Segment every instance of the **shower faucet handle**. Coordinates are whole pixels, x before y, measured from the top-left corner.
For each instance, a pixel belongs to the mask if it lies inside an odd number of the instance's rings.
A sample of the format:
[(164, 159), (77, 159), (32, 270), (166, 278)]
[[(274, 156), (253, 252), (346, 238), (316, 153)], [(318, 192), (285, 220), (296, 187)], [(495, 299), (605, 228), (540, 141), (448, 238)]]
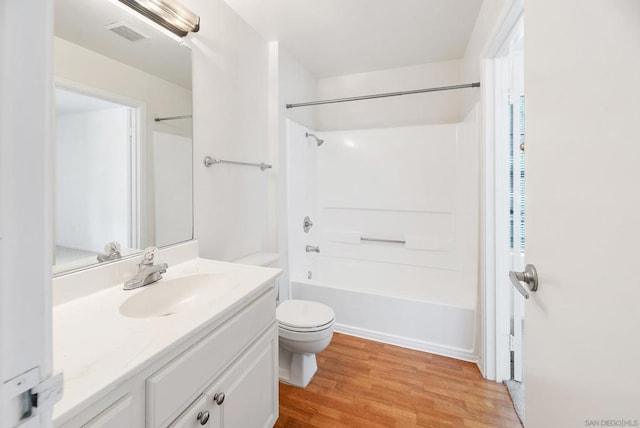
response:
[(305, 216), (304, 220), (303, 221), (303, 231), (307, 234), (313, 225), (313, 223), (309, 217), (310, 216)]

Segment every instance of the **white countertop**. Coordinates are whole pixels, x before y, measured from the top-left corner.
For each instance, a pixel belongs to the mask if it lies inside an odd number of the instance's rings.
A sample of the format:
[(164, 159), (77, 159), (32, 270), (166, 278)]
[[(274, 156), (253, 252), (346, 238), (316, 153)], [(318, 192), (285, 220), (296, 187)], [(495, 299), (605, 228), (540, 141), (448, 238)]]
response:
[(64, 373), (64, 396), (54, 407), (54, 421), (57, 425), (65, 422), (80, 412), (86, 403), (92, 403), (152, 363), (160, 355), (187, 344), (191, 337), (205, 330), (210, 330), (229, 316), (252, 297), (260, 295), (281, 271), (275, 269), (198, 259), (171, 266), (163, 276), (167, 279), (199, 273), (211, 273), (222, 274), (234, 284), (210, 302), (194, 310), (179, 312), (170, 316), (151, 318), (130, 318), (120, 314), (119, 308), (122, 303), (134, 294), (142, 292), (154, 284), (131, 291), (123, 291), (121, 283), (78, 299), (53, 307), (53, 349), (54, 371)]

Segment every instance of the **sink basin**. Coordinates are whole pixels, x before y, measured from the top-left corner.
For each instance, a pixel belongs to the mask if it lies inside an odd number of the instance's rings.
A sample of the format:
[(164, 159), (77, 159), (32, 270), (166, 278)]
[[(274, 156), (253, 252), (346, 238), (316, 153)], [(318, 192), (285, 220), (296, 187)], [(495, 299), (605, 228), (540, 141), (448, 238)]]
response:
[(143, 290), (135, 294), (122, 303), (119, 310), (122, 315), (134, 318), (149, 318), (169, 316), (212, 301), (215, 297), (219, 296), (234, 286), (223, 274), (203, 273), (190, 275), (169, 279), (164, 279), (146, 286)]

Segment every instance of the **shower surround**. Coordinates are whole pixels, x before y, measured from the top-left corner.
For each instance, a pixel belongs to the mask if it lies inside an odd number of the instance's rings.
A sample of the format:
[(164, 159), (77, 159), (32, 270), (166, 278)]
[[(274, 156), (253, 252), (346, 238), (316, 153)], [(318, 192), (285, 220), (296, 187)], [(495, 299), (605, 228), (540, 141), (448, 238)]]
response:
[[(467, 360), (477, 361), (478, 249), (479, 199), (478, 168), (479, 149), (477, 107), (461, 123), (327, 132), (316, 132), (289, 120), (287, 128), (287, 219), (290, 289), (292, 298), (319, 301), (332, 307), (336, 313), (336, 330), (363, 337)], [(325, 142), (320, 146), (306, 133), (313, 133)], [(319, 253), (305, 251), (306, 246), (319, 246)], [(304, 231), (306, 215), (314, 225)]]

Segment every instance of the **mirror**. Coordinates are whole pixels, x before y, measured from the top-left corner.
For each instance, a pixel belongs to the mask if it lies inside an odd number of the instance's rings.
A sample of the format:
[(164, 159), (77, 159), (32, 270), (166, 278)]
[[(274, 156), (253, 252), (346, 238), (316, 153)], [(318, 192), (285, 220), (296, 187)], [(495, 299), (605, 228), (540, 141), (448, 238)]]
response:
[(191, 53), (173, 36), (145, 23), (117, 1), (103, 0), (55, 0), (54, 64), (56, 109), (55, 149), (55, 252), (53, 272), (57, 274), (132, 255), (151, 245), (160, 247), (193, 239), (192, 192), (192, 126)]

